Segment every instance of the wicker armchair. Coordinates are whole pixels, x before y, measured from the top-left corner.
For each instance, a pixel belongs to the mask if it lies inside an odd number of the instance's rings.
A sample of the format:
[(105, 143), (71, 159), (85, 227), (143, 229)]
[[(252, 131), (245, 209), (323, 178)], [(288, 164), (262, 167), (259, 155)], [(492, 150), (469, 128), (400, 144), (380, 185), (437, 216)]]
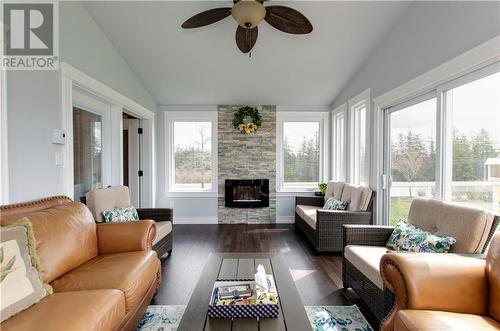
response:
[[(344, 289), (353, 289), (380, 322), (389, 314), (394, 305), (394, 294), (386, 288), (380, 274), (380, 259), (386, 253), (391, 251), (386, 244), (395, 227), (387, 226), (343, 225), (343, 243), (344, 247), (342, 276)], [(451, 253), (469, 256), (479, 257), (483, 256), (497, 228), (500, 218), (486, 211), (439, 201), (416, 198), (412, 203), (409, 214), (408, 222), (427, 231), (441, 234), (445, 233), (458, 240), (452, 247)]]
[[(129, 188), (125, 186), (115, 186), (91, 191), (86, 194), (86, 203), (97, 223), (104, 222), (102, 212), (108, 210), (130, 206)], [(157, 252), (159, 259), (168, 254), (170, 255), (172, 251), (172, 209), (164, 208), (139, 208), (137, 211), (141, 220), (147, 219), (155, 221), (157, 233), (155, 240), (153, 242), (153, 250)]]
[[(313, 246), (317, 252), (342, 252), (343, 248), (342, 231), (342, 225), (347, 224), (370, 224), (372, 217), (372, 210), (374, 194), (370, 189), (342, 183), (329, 182), (326, 197), (296, 197), (295, 228), (296, 232), (302, 233)], [(334, 189), (333, 186), (336, 186), (336, 192), (338, 199), (346, 200), (357, 199), (350, 210), (342, 211), (321, 209), (328, 197), (333, 196)]]

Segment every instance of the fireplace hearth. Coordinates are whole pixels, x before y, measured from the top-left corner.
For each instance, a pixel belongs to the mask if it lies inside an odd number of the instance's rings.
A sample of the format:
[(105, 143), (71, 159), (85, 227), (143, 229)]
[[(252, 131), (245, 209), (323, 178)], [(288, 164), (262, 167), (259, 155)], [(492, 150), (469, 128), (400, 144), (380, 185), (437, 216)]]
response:
[(225, 206), (235, 208), (260, 208), (269, 207), (269, 179), (225, 179)]

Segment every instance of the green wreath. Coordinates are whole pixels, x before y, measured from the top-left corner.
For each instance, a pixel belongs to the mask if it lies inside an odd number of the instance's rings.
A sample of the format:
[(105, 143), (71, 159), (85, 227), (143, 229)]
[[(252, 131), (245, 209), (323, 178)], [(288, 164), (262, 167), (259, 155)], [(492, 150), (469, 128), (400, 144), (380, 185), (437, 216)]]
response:
[[(233, 122), (234, 128), (238, 130), (242, 133), (247, 134), (254, 132), (260, 127), (262, 123), (262, 119), (260, 114), (257, 108), (246, 106), (241, 108), (236, 112), (234, 114)], [(247, 117), (251, 118), (251, 122), (244, 122)]]

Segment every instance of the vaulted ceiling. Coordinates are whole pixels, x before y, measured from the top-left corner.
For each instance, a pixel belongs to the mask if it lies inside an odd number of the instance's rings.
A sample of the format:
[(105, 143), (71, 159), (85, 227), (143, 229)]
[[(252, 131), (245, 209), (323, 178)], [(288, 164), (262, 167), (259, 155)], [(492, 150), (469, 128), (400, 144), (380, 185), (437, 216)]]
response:
[(271, 27), (265, 22), (260, 22), (258, 39), (250, 57), (240, 52), (235, 44), (236, 23), (231, 17), (210, 26), (191, 30), (180, 29), (182, 22), (196, 13), (210, 8), (232, 6), (232, 1), (135, 2), (125, 1), (97, 2), (83, 2), (90, 14), (148, 90), (158, 104), (270, 104), (304, 106), (320, 106), (329, 105), (374, 49), (397, 21), (408, 6), (408, 2), (270, 1), (264, 4), (281, 4), (295, 8), (308, 17), (314, 27), (312, 34), (299, 36), (286, 34)]

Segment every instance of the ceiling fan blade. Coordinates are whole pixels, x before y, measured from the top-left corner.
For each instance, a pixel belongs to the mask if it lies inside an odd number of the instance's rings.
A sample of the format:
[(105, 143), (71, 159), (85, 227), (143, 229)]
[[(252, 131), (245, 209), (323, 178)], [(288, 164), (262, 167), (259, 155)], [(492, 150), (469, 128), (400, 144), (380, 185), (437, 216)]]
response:
[(236, 43), (241, 52), (246, 53), (250, 52), (254, 45), (255, 45), (258, 35), (258, 28), (256, 27), (252, 29), (247, 29), (243, 28), (239, 25), (236, 31)]
[(231, 8), (226, 7), (224, 8), (217, 8), (208, 10), (200, 13), (193, 16), (187, 20), (182, 24), (182, 28), (187, 29), (196, 28), (204, 26), (220, 21), (226, 17), (231, 15)]
[(306, 17), (302, 14), (296, 10), (289, 7), (281, 6), (267, 6), (265, 19), (270, 25), (279, 30), (287, 33), (296, 34), (306, 34), (311, 33), (313, 29), (312, 25)]

